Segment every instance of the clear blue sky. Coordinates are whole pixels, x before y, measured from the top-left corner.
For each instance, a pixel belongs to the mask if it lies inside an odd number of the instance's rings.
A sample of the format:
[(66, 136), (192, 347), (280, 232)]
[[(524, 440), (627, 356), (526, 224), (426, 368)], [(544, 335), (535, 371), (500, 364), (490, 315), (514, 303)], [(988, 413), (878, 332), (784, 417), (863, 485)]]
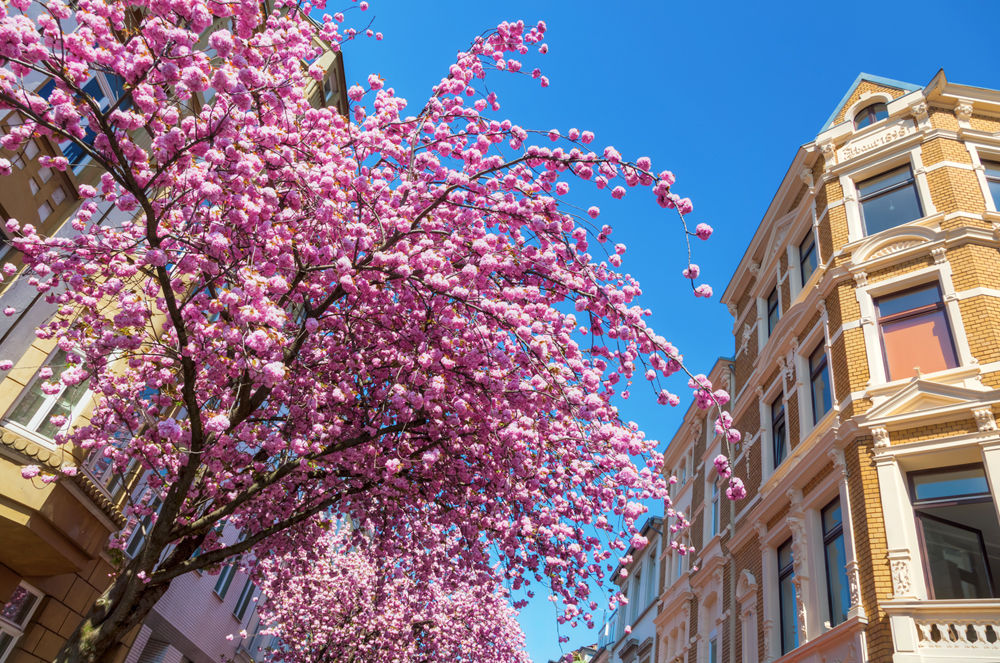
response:
[[(602, 207), (602, 220), (615, 228), (614, 239), (630, 246), (623, 267), (644, 284), (643, 304), (654, 311), (653, 326), (681, 349), (690, 367), (707, 372), (716, 356), (732, 353), (731, 318), (718, 300), (799, 145), (814, 137), (852, 81), (862, 71), (923, 86), (943, 67), (950, 81), (1000, 89), (999, 3), (992, 1), (829, 3), (755, 3), (742, 1), (594, 2), (588, 0), (487, 2), (373, 0), (366, 14), (350, 3), (329, 6), (331, 12), (351, 5), (350, 24), (371, 18), (385, 40), (360, 39), (344, 49), (348, 86), (377, 72), (417, 109), (446, 71), (457, 50), (501, 20), (547, 21), (549, 54), (522, 57), (528, 69), (540, 65), (552, 84), (545, 90), (522, 76), (498, 75), (488, 83), (501, 95), (501, 114), (529, 129), (591, 129), (598, 135), (594, 145), (614, 145), (626, 157), (650, 156), (655, 170), (670, 169), (678, 176), (674, 191), (694, 200), (694, 220), (710, 222), (717, 234), (707, 243), (697, 243), (695, 260), (718, 294), (709, 301), (694, 298), (680, 276), (684, 255), (677, 220), (639, 190), (616, 202), (604, 193), (577, 184), (573, 191), (589, 194), (579, 201)], [(531, 656), (539, 663), (560, 655), (553, 609), (542, 597), (521, 614)], [(623, 412), (664, 445), (675, 430), (687, 402), (675, 410), (657, 406), (651, 394), (638, 389)], [(596, 631), (573, 629), (569, 648), (596, 641)], [(686, 393), (679, 379), (671, 390)]]

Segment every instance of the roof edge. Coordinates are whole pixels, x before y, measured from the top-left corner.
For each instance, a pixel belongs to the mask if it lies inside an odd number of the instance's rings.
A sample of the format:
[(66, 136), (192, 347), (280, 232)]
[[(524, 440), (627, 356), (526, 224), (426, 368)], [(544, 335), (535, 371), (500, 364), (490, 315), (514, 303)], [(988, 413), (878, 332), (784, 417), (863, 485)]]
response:
[(861, 72), (850, 86), (847, 91), (836, 105), (831, 115), (824, 124), (819, 133), (825, 131), (831, 127), (838, 113), (862, 81), (866, 80), (870, 82), (900, 89), (910, 92), (921, 89), (921, 86), (916, 85), (906, 82)]

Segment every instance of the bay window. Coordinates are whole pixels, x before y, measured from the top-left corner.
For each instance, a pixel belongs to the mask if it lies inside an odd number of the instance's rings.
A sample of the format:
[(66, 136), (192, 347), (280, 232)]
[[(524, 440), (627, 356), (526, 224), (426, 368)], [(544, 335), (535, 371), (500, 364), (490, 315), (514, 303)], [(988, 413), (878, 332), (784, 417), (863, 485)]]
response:
[(903, 166), (856, 184), (866, 234), (870, 235), (923, 217), (923, 213), (912, 171), (909, 166)]
[(880, 298), (875, 301), (883, 347), (887, 380), (893, 380), (911, 377), (918, 368), (924, 374), (957, 366), (957, 359), (945, 309), (937, 283), (921, 286)]

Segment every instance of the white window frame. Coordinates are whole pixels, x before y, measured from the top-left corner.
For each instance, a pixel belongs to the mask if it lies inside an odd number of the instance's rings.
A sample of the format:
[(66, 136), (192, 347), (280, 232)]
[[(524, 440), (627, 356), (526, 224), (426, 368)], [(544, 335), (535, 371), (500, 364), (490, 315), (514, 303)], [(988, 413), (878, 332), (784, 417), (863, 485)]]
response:
[[(826, 314), (824, 313), (815, 327), (800, 342), (795, 357), (795, 365), (797, 380), (796, 387), (799, 415), (799, 441), (800, 445), (825, 417), (839, 410), (830, 350), (830, 343), (826, 333)], [(811, 387), (811, 374), (808, 359), (821, 344), (826, 355), (827, 368), (830, 387), (831, 409), (814, 422)], [(789, 455), (794, 451), (789, 443)]]
[[(848, 243), (879, 234), (866, 234), (862, 216), (860, 198), (856, 184), (877, 176), (898, 167), (908, 165), (913, 175), (917, 194), (923, 214), (921, 219), (937, 214), (937, 209), (933, 204), (919, 145), (916, 145), (908, 150), (857, 168), (840, 175), (839, 180), (842, 187), (848, 224)], [(892, 228), (903, 227), (920, 219), (915, 219)]]
[(931, 266), (881, 281), (856, 288), (855, 295), (859, 304), (871, 385), (906, 384), (912, 377), (901, 378), (890, 382), (886, 373), (882, 343), (879, 332), (875, 304), (875, 299), (915, 287), (937, 283), (939, 287), (952, 337), (952, 342), (957, 356), (958, 366), (938, 372), (957, 371), (977, 364), (969, 346), (959, 305), (959, 301), (952, 279), (952, 267), (946, 259)]
[(24, 619), (23, 624), (16, 624), (0, 618), (0, 634), (6, 633), (13, 638), (5, 651), (0, 651), (0, 663), (6, 661), (15, 648), (19, 640), (24, 634), (27, 627), (31, 622), (33, 616), (44, 599), (45, 594), (26, 582), (22, 581), (18, 583), (18, 587), (25, 589), (28, 593), (34, 596), (36, 600)]
[[(29, 382), (8, 410), (3, 419), (3, 426), (8, 428), (19, 434), (48, 448), (53, 449), (57, 447), (54, 439), (45, 437), (37, 432), (37, 428), (48, 419), (54, 406), (68, 387), (64, 383), (58, 392), (52, 395), (44, 394), (45, 398), (26, 426), (14, 421), (10, 417), (27, 395), (31, 387), (41, 381), (37, 370)], [(84, 411), (91, 400), (92, 392), (88, 387), (72, 408), (66, 422), (59, 432), (64, 434), (72, 427), (73, 423)], [(48, 355), (42, 367), (51, 367), (51, 362), (60, 349), (57, 345)], [(58, 380), (58, 376), (53, 368), (53, 376), (50, 380)]]
[[(763, 616), (773, 615), (772, 628), (764, 630), (762, 636), (766, 638), (765, 647), (765, 652), (772, 652), (775, 658), (781, 658), (781, 635), (778, 563), (777, 555), (778, 547), (788, 541), (792, 541), (794, 548), (794, 534), (785, 522), (763, 536), (760, 541), (762, 569), (762, 588)], [(799, 628), (797, 614), (796, 609), (796, 628)], [(800, 637), (799, 648), (805, 643)]]
[(981, 189), (987, 211), (995, 212), (999, 211), (994, 201), (986, 178), (984, 161), (996, 162), (1000, 162), (1000, 146), (977, 143), (965, 143), (973, 164), (973, 168)]
[(787, 403), (788, 399), (784, 386), (785, 379), (781, 376), (766, 390), (762, 390), (759, 395), (758, 403), (761, 428), (765, 434), (761, 437), (761, 441), (766, 443), (762, 449), (762, 479), (765, 480), (775, 472), (777, 468), (774, 461), (771, 412), (771, 405), (780, 398), (785, 409), (785, 417), (786, 437), (789, 438), (788, 448), (791, 453), (789, 422)]

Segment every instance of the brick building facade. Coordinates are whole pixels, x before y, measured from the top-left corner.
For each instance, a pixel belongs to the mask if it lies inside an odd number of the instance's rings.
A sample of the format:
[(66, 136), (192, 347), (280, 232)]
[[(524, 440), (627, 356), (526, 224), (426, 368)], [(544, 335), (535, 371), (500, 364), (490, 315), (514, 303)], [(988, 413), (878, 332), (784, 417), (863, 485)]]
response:
[(1000, 402), (1000, 92), (950, 83), (942, 70), (924, 87), (864, 74), (858, 77), (815, 139), (800, 147), (722, 298), (734, 318), (734, 358), (717, 362), (710, 378), (735, 396), (729, 407), (744, 441), (730, 453), (735, 472), (747, 482), (748, 498), (719, 505), (711, 462), (720, 444), (703, 412), (692, 406), (667, 449), (665, 469), (678, 477), (673, 499), (693, 520), (686, 535), (697, 550), (691, 560), (680, 560), (663, 544), (655, 661), (659, 663), (888, 662), (1000, 661), (1000, 436), (995, 419)]

